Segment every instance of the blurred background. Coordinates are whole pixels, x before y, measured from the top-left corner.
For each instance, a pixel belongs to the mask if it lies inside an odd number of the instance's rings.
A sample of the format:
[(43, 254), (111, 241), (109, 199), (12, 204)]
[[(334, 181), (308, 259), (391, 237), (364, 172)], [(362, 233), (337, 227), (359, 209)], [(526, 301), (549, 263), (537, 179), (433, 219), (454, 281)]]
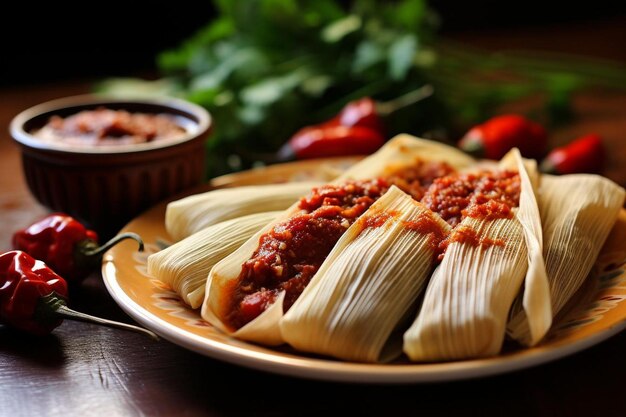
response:
[[(3, 62), (0, 68), (0, 86), (11, 86), (81, 78), (139, 75), (150, 76), (156, 72), (156, 55), (165, 49), (174, 48), (210, 21), (216, 15), (212, 2), (183, 1), (169, 2), (124, 2), (114, 1), (96, 4), (84, 4), (82, 8), (70, 8), (55, 2), (45, 2), (34, 7), (30, 2), (14, 2), (10, 21), (5, 21), (0, 28)], [(528, 41), (527, 28), (537, 29), (531, 47), (580, 53), (599, 57), (626, 60), (626, 2), (605, 0), (590, 2), (545, 1), (533, 0), (512, 3), (493, 0), (478, 0), (470, 2), (441, 0), (429, 2), (440, 18), (440, 35), (494, 48), (521, 47)], [(598, 36), (587, 37), (580, 34), (579, 26), (601, 27), (605, 42), (597, 42)], [(553, 30), (570, 30), (573, 38), (550, 39)], [(505, 29), (512, 35), (505, 38), (492, 35)], [(517, 39), (515, 33), (525, 34)]]
[[(549, 133), (549, 150), (589, 133), (602, 135), (609, 157), (603, 173), (626, 185), (626, 173), (619, 170), (626, 148), (621, 145), (626, 122), (620, 109), (626, 108), (626, 1), (599, 0), (592, 3), (530, 0), (513, 4), (494, 0), (479, 0), (471, 2), (412, 0), (337, 0), (217, 0), (201, 2), (110, 2), (73, 9), (50, 2), (40, 5), (16, 4), (13, 22), (0, 28), (3, 58), (0, 68), (0, 87), (20, 101), (24, 87), (46, 91), (45, 96), (97, 90), (111, 93), (144, 92), (179, 96), (208, 108), (216, 122), (207, 146), (208, 178), (277, 161), (276, 153), (300, 128), (328, 120), (351, 101), (367, 95), (384, 104), (431, 83), (435, 92), (429, 99), (402, 107), (385, 118), (386, 138), (402, 132), (455, 144), (472, 126), (504, 112), (523, 114), (544, 125)], [(149, 86), (126, 83), (126, 79), (160, 81)]]

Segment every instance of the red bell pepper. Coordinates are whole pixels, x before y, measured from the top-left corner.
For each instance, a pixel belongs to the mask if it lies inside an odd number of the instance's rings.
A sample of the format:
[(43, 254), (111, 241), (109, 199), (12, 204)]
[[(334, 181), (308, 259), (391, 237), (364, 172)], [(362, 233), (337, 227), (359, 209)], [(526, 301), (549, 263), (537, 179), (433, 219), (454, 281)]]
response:
[(599, 173), (603, 168), (605, 160), (605, 150), (600, 135), (593, 133), (578, 138), (564, 146), (555, 148), (544, 158), (540, 164), (540, 170), (545, 173), (556, 174), (589, 173)]
[(470, 129), (461, 139), (458, 144), (459, 148), (477, 157), (497, 160), (501, 158), (511, 149), (515, 147), (519, 149), (521, 154), (528, 158), (540, 158), (544, 155), (547, 145), (547, 135), (545, 129), (540, 125), (520, 115), (510, 114), (494, 117)]
[(111, 247), (120, 241), (129, 238), (136, 240), (140, 247), (139, 251), (143, 250), (143, 243), (140, 237), (133, 233), (125, 233), (115, 237), (102, 246), (98, 246), (98, 237), (95, 231), (88, 229), (77, 220), (70, 216), (62, 213), (53, 213), (22, 230), (17, 231), (13, 236), (13, 248), (23, 251), (44, 262), (57, 273), (72, 283), (80, 282), (100, 263), (102, 254)]
[(143, 333), (157, 339), (157, 335), (148, 330), (139, 327), (98, 318), (69, 309), (66, 304), (68, 296), (68, 289), (66, 281), (52, 270), (43, 262), (35, 259), (23, 251), (10, 251), (0, 255), (0, 323), (34, 335), (46, 335), (60, 325), (64, 319), (69, 319), (92, 322)]

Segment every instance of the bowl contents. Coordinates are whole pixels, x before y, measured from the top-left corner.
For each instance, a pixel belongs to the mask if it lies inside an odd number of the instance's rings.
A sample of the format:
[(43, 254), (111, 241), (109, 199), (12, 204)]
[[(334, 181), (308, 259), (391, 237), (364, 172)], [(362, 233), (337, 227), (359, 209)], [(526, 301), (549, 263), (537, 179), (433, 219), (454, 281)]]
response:
[(115, 110), (99, 107), (93, 110), (84, 110), (64, 118), (54, 114), (42, 128), (32, 133), (41, 140), (71, 145), (82, 146), (123, 145), (144, 143), (179, 138), (187, 132), (176, 120), (174, 116), (163, 114), (137, 113), (124, 110)]

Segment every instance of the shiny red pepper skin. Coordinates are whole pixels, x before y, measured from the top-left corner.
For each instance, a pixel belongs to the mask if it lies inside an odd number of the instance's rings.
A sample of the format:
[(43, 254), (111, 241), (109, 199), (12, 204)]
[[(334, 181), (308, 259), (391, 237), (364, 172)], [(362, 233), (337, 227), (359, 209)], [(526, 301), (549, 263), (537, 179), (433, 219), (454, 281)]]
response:
[(355, 126), (359, 126), (366, 127), (378, 132), (382, 135), (384, 132), (384, 125), (382, 119), (377, 113), (376, 102), (368, 96), (354, 101), (347, 104), (333, 120), (337, 125), (350, 127)]
[(123, 233), (114, 237), (102, 246), (98, 246), (98, 237), (95, 231), (87, 229), (84, 225), (69, 215), (61, 213), (53, 213), (24, 229), (13, 234), (13, 249), (21, 250), (44, 262), (53, 270), (71, 283), (78, 283), (100, 264), (102, 254), (107, 250), (122, 240), (129, 238), (133, 239), (139, 243), (139, 251), (143, 250), (143, 241), (137, 234), (130, 232)]
[(349, 102), (334, 118), (320, 124), (304, 127), (294, 134), (290, 139), (278, 152), (278, 159), (282, 161), (297, 159), (303, 159), (351, 155), (364, 155), (372, 153), (384, 144), (385, 138), (383, 122), (377, 113), (375, 100), (367, 97)]
[(380, 133), (367, 127), (357, 126), (348, 127), (346, 126), (324, 126), (320, 127), (307, 127), (297, 132), (290, 140), (287, 147), (283, 147), (278, 155), (284, 159), (292, 159), (292, 155), (297, 159), (304, 159), (339, 156), (346, 155), (369, 154), (375, 151), (383, 145), (385, 141), (385, 137)]
[(494, 117), (481, 124), (470, 129), (457, 144), (459, 148), (477, 157), (497, 160), (501, 158), (512, 148), (517, 147), (524, 157), (539, 159), (544, 155), (547, 145), (547, 135), (545, 129), (540, 125), (519, 115), (509, 114)]
[(128, 324), (108, 320), (92, 316), (69, 309), (66, 304), (68, 296), (68, 289), (67, 282), (53, 271), (43, 262), (22, 251), (14, 250), (0, 255), (0, 323), (34, 335), (44, 336), (48, 334), (62, 323), (64, 319), (76, 320), (95, 323), (142, 333), (158, 340), (158, 336), (151, 331)]
[(81, 265), (77, 258), (77, 252), (89, 248), (97, 247), (98, 236), (95, 231), (87, 229), (84, 225), (72, 217), (62, 213), (53, 213), (28, 227), (15, 233), (13, 237), (13, 248), (27, 253), (33, 257), (46, 263), (50, 268), (70, 282), (81, 281), (91, 271), (91, 265)]
[(553, 149), (540, 164), (540, 170), (545, 173), (558, 174), (587, 173), (598, 173), (602, 171), (605, 159), (605, 152), (600, 135), (593, 133), (581, 137), (564, 146)]
[(0, 255), (0, 323), (37, 335), (46, 335), (61, 324), (62, 319), (58, 317), (45, 318), (37, 315), (43, 298), (53, 294), (62, 299), (67, 299), (68, 290), (66, 281), (49, 268), (42, 262), (21, 251), (11, 251)]

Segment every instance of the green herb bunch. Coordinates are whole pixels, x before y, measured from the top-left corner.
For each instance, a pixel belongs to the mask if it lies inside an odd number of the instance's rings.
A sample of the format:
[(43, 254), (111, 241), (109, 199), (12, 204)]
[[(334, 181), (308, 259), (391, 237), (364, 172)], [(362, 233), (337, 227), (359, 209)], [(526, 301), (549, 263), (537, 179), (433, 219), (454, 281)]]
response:
[(623, 69), (602, 65), (519, 55), (494, 55), (443, 42), (437, 36), (438, 18), (425, 0), (399, 0), (395, 1), (355, 0), (340, 3), (332, 0), (214, 0), (218, 16), (177, 49), (163, 52), (157, 59), (162, 78), (151, 82), (136, 80), (106, 80), (98, 88), (110, 92), (147, 91), (184, 97), (207, 108), (214, 118), (214, 130), (208, 143), (209, 177), (250, 167), (276, 150), (300, 128), (332, 118), (348, 101), (366, 96), (382, 101), (394, 99), (428, 84), (435, 88), (433, 96), (393, 112), (386, 121), (388, 137), (403, 132), (453, 142), (458, 131), (486, 117), (502, 103), (528, 95), (543, 94), (550, 121), (562, 120), (569, 115), (569, 98), (573, 91), (590, 84), (599, 83), (626, 88)]

